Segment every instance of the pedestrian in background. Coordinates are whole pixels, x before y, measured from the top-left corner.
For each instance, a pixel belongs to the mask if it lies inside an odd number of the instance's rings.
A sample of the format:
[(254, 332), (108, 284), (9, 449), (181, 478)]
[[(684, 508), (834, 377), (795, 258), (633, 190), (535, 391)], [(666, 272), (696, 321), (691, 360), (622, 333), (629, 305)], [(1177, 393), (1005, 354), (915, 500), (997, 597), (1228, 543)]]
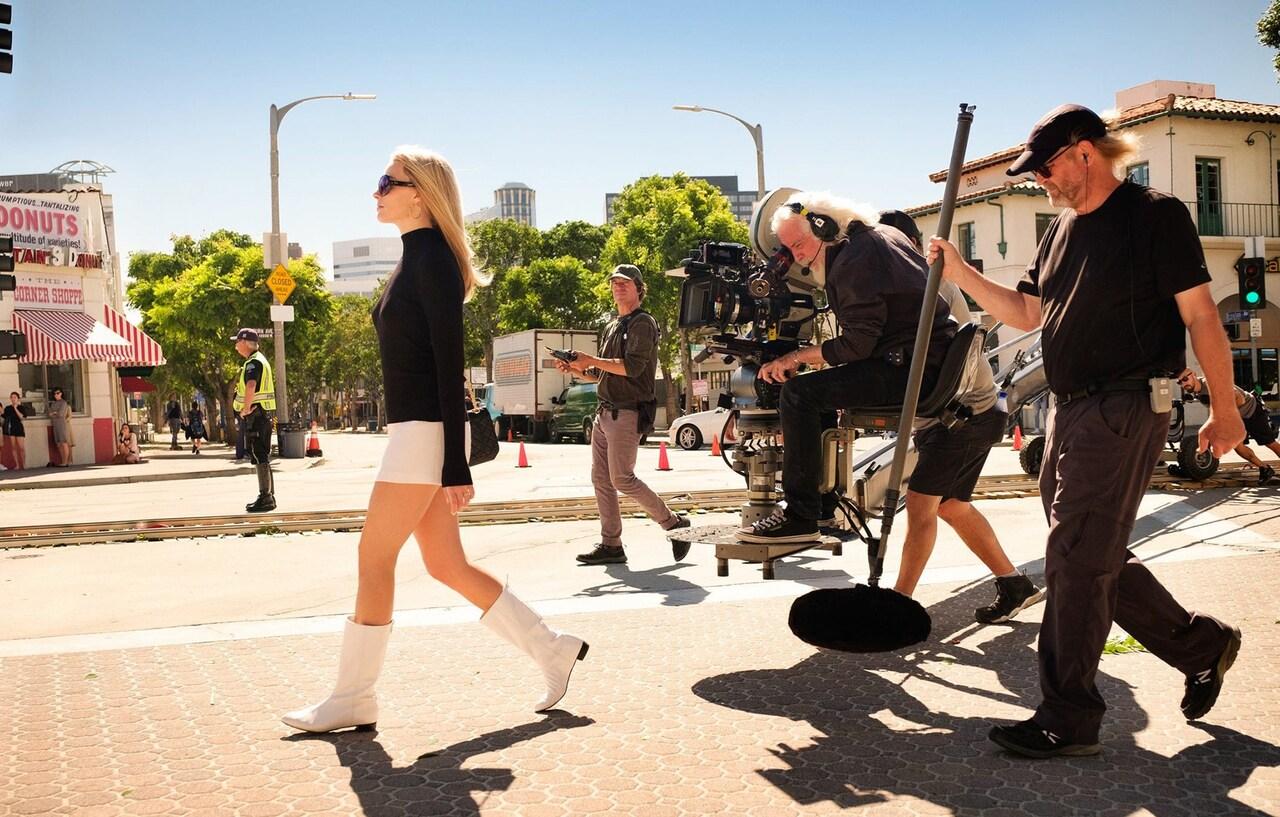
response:
[(659, 496), (633, 473), (640, 443), (652, 429), (656, 412), (655, 376), (659, 330), (655, 319), (640, 307), (645, 291), (641, 271), (632, 264), (618, 264), (608, 279), (619, 316), (605, 328), (599, 358), (580, 351), (572, 361), (554, 360), (559, 371), (573, 374), (589, 382), (598, 382), (599, 405), (591, 438), (592, 452), (592, 480), (600, 518), (601, 542), (590, 552), (578, 555), (576, 560), (585, 565), (624, 564), (627, 560), (622, 541), (622, 525), (619, 491), (632, 499), (666, 531), (690, 526), (689, 520), (674, 513)]
[(177, 398), (176, 394), (171, 394), (166, 410), (166, 419), (171, 435), (171, 445), (170, 450), (179, 450), (178, 439), (178, 435), (182, 425), (182, 412), (181, 405)]
[(208, 439), (203, 413), (199, 407), (198, 403), (193, 401), (187, 416), (187, 436), (192, 442), (192, 454), (200, 455), (202, 442)]
[(246, 506), (247, 513), (265, 512), (276, 509), (273, 476), (270, 465), (271, 434), (276, 403), (273, 374), (270, 363), (260, 350), (258, 333), (250, 328), (241, 328), (233, 338), (236, 350), (245, 360), (238, 379), (233, 407), (238, 413), (239, 423), (244, 435), (245, 447), (255, 468), (258, 484), (258, 497)]
[(54, 388), (52, 393), (53, 398), (48, 407), (48, 415), (50, 420), (59, 459), (59, 463), (50, 463), (50, 467), (69, 467), (71, 460), (71, 449), (74, 445), (74, 441), (70, 421), (72, 410), (68, 403), (64, 398), (64, 391), (60, 388)]
[(443, 157), (418, 147), (397, 148), (374, 193), (378, 220), (400, 229), (404, 252), (373, 311), (383, 371), (389, 440), (371, 496), (359, 547), (359, 577), (354, 615), (346, 620), (336, 685), (330, 696), (318, 704), (284, 715), (285, 724), (314, 733), (350, 727), (373, 729), (379, 713), (374, 687), (380, 674), (392, 626), (397, 555), (410, 534), (415, 537), (428, 572), (482, 610), (481, 623), (535, 659), (546, 682), (534, 709), (540, 712), (554, 707), (567, 691), (570, 673), (588, 649), (582, 638), (556, 632), (496, 578), (469, 562), (461, 543), (457, 515), (475, 496), (467, 453), (468, 424), (464, 409), (463, 303), (483, 280), (474, 268), (454, 171)]
[(25, 431), (24, 422), (25, 416), (21, 406), (19, 393), (15, 391), (10, 393), (9, 404), (4, 407), (0, 424), (5, 440), (5, 444), (12, 447), (16, 463), (16, 470), (25, 470)]
[(129, 424), (125, 421), (121, 423), (118, 433), (116, 447), (116, 453), (112, 461), (113, 464), (136, 464), (141, 460), (138, 442)]

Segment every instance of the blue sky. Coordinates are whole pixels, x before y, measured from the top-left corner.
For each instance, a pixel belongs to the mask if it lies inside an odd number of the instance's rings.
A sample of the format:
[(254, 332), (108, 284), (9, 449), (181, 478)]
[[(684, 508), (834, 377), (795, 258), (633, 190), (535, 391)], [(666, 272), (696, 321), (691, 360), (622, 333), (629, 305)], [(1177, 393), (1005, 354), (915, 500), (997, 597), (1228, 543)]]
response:
[(745, 188), (755, 186), (754, 148), (747, 132), (728, 118), (671, 111), (680, 102), (724, 109), (763, 126), (767, 183), (834, 191), (884, 208), (922, 203), (940, 197), (926, 174), (947, 165), (958, 102), (978, 104), (969, 157), (1017, 144), (1040, 114), (1065, 100), (1108, 109), (1117, 90), (1159, 78), (1214, 83), (1221, 98), (1280, 103), (1271, 52), (1256, 43), (1255, 24), (1266, 2), (1003, 3), (619, 2), (404, 2), (96, 0), (8, 0), (14, 7), (15, 73), (0, 78), (0, 173), (45, 171), (69, 159), (93, 159), (111, 165), (121, 251), (168, 249), (168, 235), (229, 227), (258, 236), (269, 228), (268, 107), (305, 96), (349, 91), (378, 93), (376, 102), (315, 101), (291, 110), (280, 129), (282, 229), (328, 264), (331, 241), (395, 232), (375, 221), (370, 192), (394, 145), (415, 142), (442, 151), (457, 170), (467, 211), (492, 204), (492, 190), (508, 181), (523, 181), (538, 190), (538, 227), (573, 219), (602, 221), (604, 194), (651, 173), (737, 174)]

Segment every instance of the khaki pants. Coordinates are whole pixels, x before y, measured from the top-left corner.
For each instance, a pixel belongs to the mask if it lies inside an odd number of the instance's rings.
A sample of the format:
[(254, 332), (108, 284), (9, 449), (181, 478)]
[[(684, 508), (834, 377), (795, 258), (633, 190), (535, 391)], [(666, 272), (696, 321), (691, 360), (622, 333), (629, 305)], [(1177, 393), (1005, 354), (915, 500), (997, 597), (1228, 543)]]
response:
[(625, 494), (639, 504), (649, 517), (668, 529), (679, 519), (653, 491), (633, 473), (641, 436), (637, 431), (637, 410), (618, 410), (616, 420), (612, 410), (602, 408), (597, 415), (592, 438), (592, 477), (601, 525), (602, 544), (609, 546), (621, 546), (622, 523), (618, 492)]

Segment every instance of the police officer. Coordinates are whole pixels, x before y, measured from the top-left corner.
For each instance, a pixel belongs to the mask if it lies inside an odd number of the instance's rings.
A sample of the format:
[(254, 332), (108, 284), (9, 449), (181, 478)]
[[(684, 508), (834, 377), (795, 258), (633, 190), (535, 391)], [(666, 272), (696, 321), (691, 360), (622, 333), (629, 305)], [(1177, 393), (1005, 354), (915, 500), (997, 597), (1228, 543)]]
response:
[(259, 350), (259, 336), (255, 330), (242, 327), (233, 339), (238, 353), (246, 359), (239, 376), (233, 408), (237, 411), (241, 427), (244, 431), (249, 458), (256, 468), (259, 490), (258, 499), (246, 505), (247, 512), (267, 512), (276, 508), (272, 473), (270, 467), (270, 452), (272, 419), (276, 406), (272, 369), (267, 359)]

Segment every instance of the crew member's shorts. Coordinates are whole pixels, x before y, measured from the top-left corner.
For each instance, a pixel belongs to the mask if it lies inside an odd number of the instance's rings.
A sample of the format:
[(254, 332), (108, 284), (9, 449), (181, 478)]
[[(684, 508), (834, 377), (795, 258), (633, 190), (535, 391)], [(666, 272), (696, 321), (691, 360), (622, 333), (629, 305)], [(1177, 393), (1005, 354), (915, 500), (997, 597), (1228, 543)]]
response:
[(1259, 404), (1251, 416), (1244, 418), (1244, 423), (1247, 433), (1247, 437), (1260, 445), (1268, 445), (1277, 440), (1277, 434), (1271, 423), (1269, 413), (1265, 407)]
[(918, 454), (917, 464), (908, 482), (909, 489), (920, 494), (942, 497), (943, 502), (951, 498), (969, 502), (991, 448), (1004, 437), (1008, 414), (993, 407), (954, 429), (949, 429), (938, 423), (915, 434), (915, 444)]
[[(441, 485), (444, 454), (444, 429), (442, 421), (405, 421), (386, 425), (389, 438), (375, 482)], [(469, 423), (464, 423), (465, 451), (469, 457), (471, 445)]]

